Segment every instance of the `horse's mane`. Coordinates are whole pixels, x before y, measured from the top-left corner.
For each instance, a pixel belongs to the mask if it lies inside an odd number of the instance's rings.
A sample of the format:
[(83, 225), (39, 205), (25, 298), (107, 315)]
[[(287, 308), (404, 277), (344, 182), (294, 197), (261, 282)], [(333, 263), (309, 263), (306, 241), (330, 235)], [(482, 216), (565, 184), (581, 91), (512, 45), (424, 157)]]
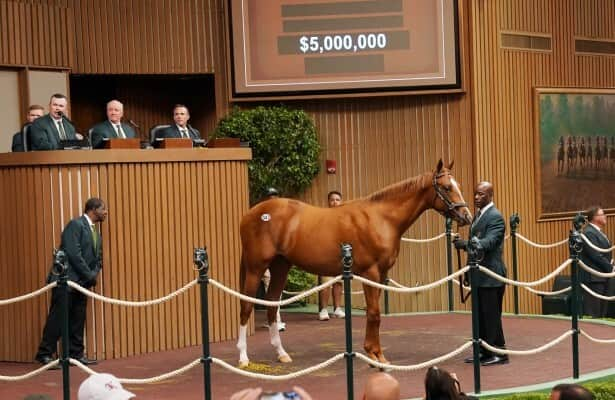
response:
[(367, 200), (372, 201), (378, 201), (394, 199), (410, 192), (417, 191), (425, 186), (426, 177), (433, 175), (430, 173), (425, 173), (388, 186), (380, 190), (373, 193), (367, 197)]

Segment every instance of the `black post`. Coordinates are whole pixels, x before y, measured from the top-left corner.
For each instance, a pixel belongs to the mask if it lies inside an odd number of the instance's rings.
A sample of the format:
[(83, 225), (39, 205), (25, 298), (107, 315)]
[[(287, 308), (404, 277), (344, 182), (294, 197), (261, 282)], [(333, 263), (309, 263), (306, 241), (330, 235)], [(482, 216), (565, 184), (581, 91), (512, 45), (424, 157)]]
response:
[[(520, 222), (520, 218), (518, 213), (513, 213), (510, 218), (511, 237), (512, 247), (513, 276), (513, 281), (518, 281), (518, 271), (517, 248), (517, 243), (516, 238), (517, 228)], [(514, 286), (513, 289), (514, 306), (514, 310), (515, 314), (519, 315), (519, 303), (518, 286)]]
[(354, 353), (352, 347), (352, 323), (351, 292), (352, 266), (353, 262), (352, 251), (352, 246), (346, 242), (341, 245), (341, 253), (343, 269), (344, 300), (345, 312), (345, 325), (346, 347), (345, 357), (346, 359), (347, 383), (347, 400), (353, 400), (354, 396), (353, 381), (353, 361)]
[(209, 331), (208, 308), (208, 295), (207, 291), (208, 285), (208, 268), (209, 270), (208, 256), (206, 248), (194, 248), (194, 263), (199, 272), (199, 276), (198, 280), (200, 289), (201, 305), (202, 340), (203, 355), (201, 361), (204, 366), (204, 392), (206, 400), (212, 400), (211, 389), (211, 365), (212, 361), (209, 346)]
[(472, 307), (472, 332), (473, 352), (474, 386), (474, 393), (479, 394), (481, 390), (480, 365), (480, 344), (479, 331), (480, 327), (479, 322), (479, 310), (478, 287), (475, 283), (478, 281), (480, 272), (478, 262), (480, 258), (479, 251), (475, 247), (471, 239), (468, 243), (468, 256), (470, 267), (470, 278)]
[[(447, 217), (445, 221), (446, 243), (447, 267), (447, 275), (449, 276), (453, 273), (452, 254), (452, 225), (453, 221), (451, 217)], [(447, 284), (448, 288), (448, 307), (450, 313), (454, 310), (453, 287), (453, 283), (450, 279)]]
[(573, 377), (575, 379), (579, 379), (579, 354), (578, 337), (579, 333), (578, 324), (578, 320), (582, 304), (581, 297), (580, 284), (578, 274), (579, 262), (579, 255), (582, 249), (582, 239), (579, 231), (584, 223), (584, 215), (578, 214), (573, 221), (573, 228), (570, 232), (569, 243), (570, 256), (572, 260), (571, 271), (571, 283), (572, 287), (571, 308), (571, 320), (573, 333), (572, 338)]
[(70, 364), (69, 357), (70, 344), (69, 331), (69, 293), (67, 269), (68, 269), (68, 262), (65, 252), (57, 249), (54, 253), (54, 268), (59, 274), (58, 287), (57, 289), (61, 295), (61, 302), (60, 306), (62, 311), (61, 326), (61, 333), (62, 353), (60, 358), (60, 362), (62, 370), (63, 382), (63, 400), (70, 400), (70, 377), (69, 368)]
[[(385, 290), (384, 293), (384, 311), (385, 315), (389, 315), (389, 294), (388, 290)], [(390, 280), (387, 275), (387, 277), (384, 280), (384, 285), (386, 285), (388, 286)]]

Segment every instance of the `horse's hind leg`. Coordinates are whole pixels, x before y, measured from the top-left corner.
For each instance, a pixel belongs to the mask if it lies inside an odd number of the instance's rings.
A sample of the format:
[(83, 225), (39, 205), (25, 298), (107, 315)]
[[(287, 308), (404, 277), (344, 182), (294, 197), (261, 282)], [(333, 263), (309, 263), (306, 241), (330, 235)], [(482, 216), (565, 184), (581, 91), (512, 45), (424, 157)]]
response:
[[(266, 296), (266, 300), (278, 301), (280, 297), (286, 282), (290, 265), (284, 258), (278, 256), (271, 262), (270, 267), (271, 281)], [(277, 322), (277, 314), (280, 307), (268, 307), (267, 315), (269, 326), (270, 342), (277, 352), (277, 360), (283, 363), (288, 363), (293, 362), (291, 358), (283, 348)]]
[[(240, 353), (239, 360), (239, 366), (240, 368), (248, 366), (249, 362), (249, 359), (247, 355), (247, 325), (253, 309), (253, 303), (248, 301), (240, 300), (240, 323), (237, 347)], [(251, 297), (255, 297), (260, 281), (262, 273), (255, 272), (248, 267), (242, 257), (241, 274), (243, 279), (241, 293)]]

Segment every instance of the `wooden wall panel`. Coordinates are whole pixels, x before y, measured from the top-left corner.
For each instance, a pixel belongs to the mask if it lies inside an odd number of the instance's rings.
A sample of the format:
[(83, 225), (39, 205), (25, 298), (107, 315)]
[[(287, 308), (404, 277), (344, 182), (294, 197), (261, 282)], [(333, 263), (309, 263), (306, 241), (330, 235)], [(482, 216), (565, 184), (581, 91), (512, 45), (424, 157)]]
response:
[[(167, 150), (138, 152), (131, 158), (121, 151), (66, 153), (8, 154), (0, 155), (0, 186), (15, 188), (0, 194), (0, 217), (4, 221), (0, 228), (0, 277), (5, 283), (0, 288), (0, 299), (12, 298), (43, 286), (50, 265), (53, 248), (59, 246), (61, 233), (68, 220), (81, 214), (86, 199), (97, 195), (105, 200), (109, 209), (108, 220), (102, 224), (104, 266), (95, 291), (109, 297), (131, 300), (149, 300), (169, 294), (196, 278), (192, 260), (194, 247), (208, 246), (210, 261), (210, 277), (232, 288), (239, 289), (239, 219), (248, 205), (246, 157), (249, 152), (238, 150), (244, 160), (227, 161), (221, 154), (230, 154), (228, 150), (194, 150), (194, 157), (181, 157), (192, 152)], [(198, 286), (162, 305), (136, 308), (112, 305), (90, 300), (86, 330), (86, 346), (89, 357), (109, 359), (201, 344), (200, 301)], [(11, 339), (0, 343), (0, 360), (32, 361), (46, 317), (50, 298), (48, 294), (27, 301), (0, 307), (0, 320), (14, 322), (0, 325), (0, 336)], [(239, 301), (210, 287), (210, 335), (212, 342), (234, 339), (238, 331)], [(47, 162), (39, 165), (28, 156), (46, 157)], [(139, 159), (139, 154), (157, 157), (158, 161)], [(82, 163), (74, 162), (78, 153), (85, 157)], [(27, 165), (15, 166), (21, 160)]]
[[(492, 2), (473, 0), (471, 6), (472, 56), (471, 61), (475, 135), (476, 180), (488, 179), (495, 184), (497, 205), (507, 217), (518, 211), (522, 220), (519, 232), (537, 242), (550, 243), (566, 238), (571, 225), (570, 221), (537, 222), (538, 209), (535, 200), (536, 181), (534, 138), (535, 134), (533, 108), (535, 87), (615, 87), (615, 57), (574, 55), (574, 36), (595, 37), (610, 40), (615, 40), (615, 21), (613, 17), (613, 2), (608, 0), (539, 0), (511, 0)], [(519, 243), (520, 279), (526, 281), (538, 279), (562, 263), (569, 256), (566, 245), (550, 250), (541, 250)], [(552, 35), (552, 52), (539, 52), (502, 49), (498, 40), (502, 31), (532, 32)], [(520, 288), (522, 313), (541, 313), (540, 298)], [(609, 218), (608, 235), (615, 237), (615, 219)], [(512, 311), (512, 290), (507, 290), (506, 309)], [(510, 249), (507, 243), (507, 259), (510, 266)], [(552, 285), (548, 282), (539, 288), (546, 290)]]
[(70, 7), (75, 11), (75, 46), (78, 50), (73, 68), (73, 73), (98, 74), (165, 74), (214, 73), (214, 50), (213, 37), (216, 21), (222, 15), (216, 0), (137, 0), (133, 1), (111, 0), (101, 0), (94, 2), (87, 0), (69, 0)]

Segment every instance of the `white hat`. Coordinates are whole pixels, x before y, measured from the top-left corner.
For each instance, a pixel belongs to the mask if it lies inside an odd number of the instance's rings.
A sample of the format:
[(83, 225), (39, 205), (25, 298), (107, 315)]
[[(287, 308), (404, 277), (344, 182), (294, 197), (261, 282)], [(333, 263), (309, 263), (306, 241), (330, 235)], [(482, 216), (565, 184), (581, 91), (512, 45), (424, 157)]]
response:
[(78, 400), (126, 400), (135, 397), (134, 394), (124, 389), (118, 379), (113, 375), (105, 373), (91, 375), (81, 383), (78, 393)]

